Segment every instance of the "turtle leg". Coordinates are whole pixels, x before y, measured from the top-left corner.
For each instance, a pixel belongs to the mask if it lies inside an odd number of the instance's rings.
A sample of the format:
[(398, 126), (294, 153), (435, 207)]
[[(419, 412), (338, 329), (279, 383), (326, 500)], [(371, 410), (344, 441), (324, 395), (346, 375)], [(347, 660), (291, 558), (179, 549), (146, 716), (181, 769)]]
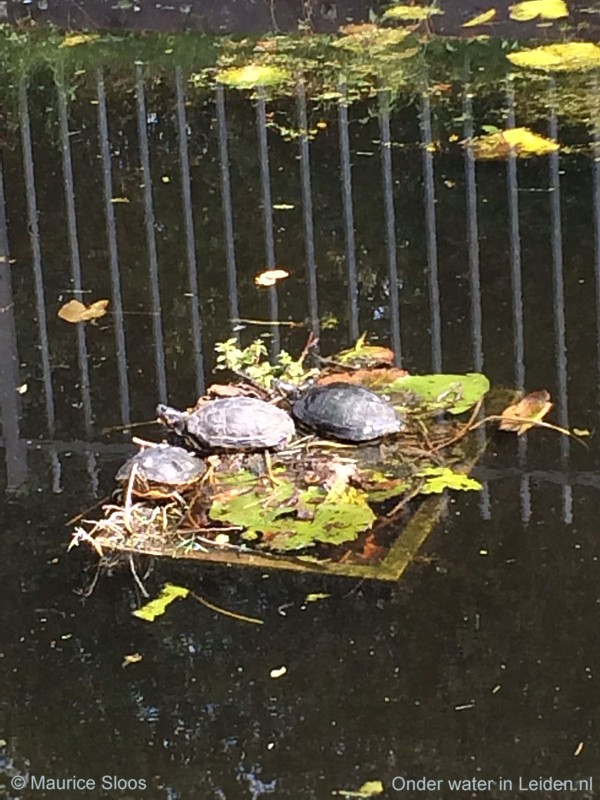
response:
[(279, 485), (283, 482), (274, 476), (272, 464), (271, 454), (269, 450), (265, 450), (263, 454), (265, 462), (266, 474), (273, 486)]

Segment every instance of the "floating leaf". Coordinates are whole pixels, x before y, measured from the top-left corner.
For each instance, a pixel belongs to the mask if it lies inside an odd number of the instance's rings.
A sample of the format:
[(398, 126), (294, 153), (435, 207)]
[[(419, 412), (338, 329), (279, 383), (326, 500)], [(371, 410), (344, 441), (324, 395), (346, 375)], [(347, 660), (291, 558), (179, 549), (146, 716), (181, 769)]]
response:
[(516, 66), (551, 71), (587, 70), (600, 67), (600, 46), (590, 42), (568, 42), (568, 43), (548, 45), (528, 50), (507, 54), (507, 58)]
[(129, 204), (130, 202), (129, 198), (125, 197), (114, 197), (109, 201), (113, 204)]
[(567, 17), (569, 13), (568, 8), (564, 0), (523, 0), (523, 1), (509, 7), (510, 18), (517, 21), (522, 22), (530, 21), (538, 17), (542, 19), (551, 20)]
[(283, 203), (276, 203), (278, 204), (273, 204), (272, 208), (275, 210), (291, 210), (295, 208), (295, 205), (291, 204)]
[(467, 491), (472, 490), (479, 490), (483, 487), (478, 481), (464, 474), (456, 472), (447, 467), (428, 467), (421, 470), (417, 473), (418, 477), (425, 478), (425, 483), (419, 492), (422, 494), (434, 494), (441, 493), (447, 489)]
[(187, 588), (171, 584), (166, 584), (161, 591), (157, 598), (156, 598), (140, 608), (132, 612), (134, 616), (149, 622), (154, 622), (157, 617), (165, 613), (168, 606), (176, 599), (185, 597), (190, 593)]
[(383, 793), (384, 789), (383, 783), (377, 780), (375, 781), (369, 781), (365, 783), (357, 790), (349, 790), (343, 789), (335, 790), (334, 794), (340, 795), (349, 798), (362, 798), (366, 799)]
[(467, 22), (463, 23), (462, 27), (465, 28), (475, 27), (486, 24), (490, 22), (496, 17), (497, 13), (496, 9), (492, 8), (474, 17)]
[(109, 302), (108, 300), (99, 300), (87, 306), (77, 300), (71, 300), (62, 306), (58, 312), (58, 316), (65, 321), (72, 323), (79, 323), (94, 320), (103, 317), (106, 313)]
[(250, 89), (260, 86), (270, 86), (279, 84), (284, 82), (292, 77), (288, 71), (278, 67), (266, 65), (254, 64), (249, 64), (243, 67), (234, 67), (219, 71), (216, 77), (219, 82), (238, 89)]
[(330, 597), (330, 594), (326, 593), (309, 593), (305, 598), (305, 602), (316, 602)]
[(482, 160), (504, 159), (511, 154), (521, 157), (543, 156), (558, 150), (560, 145), (555, 141), (534, 133), (527, 128), (519, 127), (491, 133), (465, 141), (465, 144), (472, 148), (475, 158)]
[(325, 385), (337, 382), (343, 382), (362, 385), (375, 390), (387, 391), (388, 387), (397, 379), (409, 375), (406, 370), (394, 368), (375, 368), (373, 369), (357, 369), (351, 372), (337, 373), (333, 373), (322, 377), (317, 380), (319, 385)]
[[(500, 430), (514, 432), (520, 435), (524, 433), (545, 417), (553, 407), (549, 392), (545, 390), (529, 393), (518, 402), (505, 408), (501, 415), (502, 419), (499, 426)], [(531, 420), (530, 422), (523, 420)]]
[(591, 435), (591, 432), (587, 429), (573, 428), (572, 431), (574, 435), (581, 437), (587, 437)]
[(63, 41), (58, 45), (59, 49), (68, 47), (72, 47), (88, 43), (92, 43), (100, 39), (100, 34), (84, 33), (80, 33), (67, 35)]
[(490, 385), (486, 376), (480, 373), (468, 373), (466, 374), (439, 374), (416, 376), (406, 376), (396, 380), (385, 390), (391, 393), (406, 393), (415, 395), (421, 404), (433, 411), (442, 409), (452, 414), (460, 414), (471, 408), (489, 391)]
[(388, 19), (404, 21), (420, 21), (427, 20), (430, 16), (444, 13), (441, 9), (431, 6), (423, 7), (419, 6), (397, 5), (386, 10), (383, 15), (383, 19)]
[(270, 677), (274, 679), (280, 678), (281, 677), (286, 674), (287, 670), (288, 669), (284, 666), (280, 666), (282, 667), (272, 669), (270, 672)]
[(276, 268), (267, 270), (259, 274), (255, 278), (255, 285), (263, 287), (269, 287), (273, 286), (278, 282), (288, 277), (290, 273), (283, 269)]
[(336, 362), (345, 366), (362, 367), (372, 367), (384, 365), (392, 366), (394, 359), (394, 352), (388, 348), (380, 346), (366, 344), (367, 333), (363, 333), (358, 339), (353, 347), (340, 352), (332, 356), (331, 360)]
[(138, 663), (143, 660), (143, 656), (139, 653), (135, 653), (126, 655), (125, 656), (121, 666), (126, 667), (131, 664)]

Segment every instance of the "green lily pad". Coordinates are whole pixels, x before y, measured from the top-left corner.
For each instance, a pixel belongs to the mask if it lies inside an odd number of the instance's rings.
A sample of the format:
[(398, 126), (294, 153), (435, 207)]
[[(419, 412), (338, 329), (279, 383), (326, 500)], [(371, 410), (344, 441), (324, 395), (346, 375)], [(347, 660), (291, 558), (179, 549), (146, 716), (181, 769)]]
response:
[(452, 414), (461, 414), (473, 407), (490, 389), (489, 379), (481, 373), (468, 373), (466, 374), (438, 374), (407, 376), (395, 379), (385, 390), (391, 394), (398, 393), (408, 393), (416, 396), (418, 400), (422, 402), (426, 410), (434, 411), (443, 410)]
[(428, 467), (418, 472), (418, 477), (422, 477), (426, 479), (424, 484), (420, 491), (421, 494), (436, 494), (441, 493), (447, 489), (467, 491), (472, 490), (479, 490), (483, 487), (478, 481), (464, 474), (456, 472), (447, 467)]

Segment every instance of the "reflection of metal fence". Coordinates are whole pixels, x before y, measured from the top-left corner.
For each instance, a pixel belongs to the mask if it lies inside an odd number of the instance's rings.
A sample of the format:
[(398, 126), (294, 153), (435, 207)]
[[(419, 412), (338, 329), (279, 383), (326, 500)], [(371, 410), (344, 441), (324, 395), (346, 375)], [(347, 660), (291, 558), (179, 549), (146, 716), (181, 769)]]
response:
[[(57, 442), (57, 422), (62, 412), (55, 390), (48, 325), (44, 258), (39, 223), (39, 180), (36, 176), (28, 84), (24, 78), (18, 88), (18, 112), (33, 284), (30, 298), (35, 307), (46, 436), (52, 461), (55, 489), (60, 481), (59, 453), (75, 445)], [(426, 265), (425, 279), (430, 319), (420, 323), (423, 349), (434, 372), (450, 366), (444, 363), (443, 319), (455, 312), (442, 303), (444, 258), (438, 238), (441, 211), (436, 197), (437, 167), (429, 92), (423, 93), (416, 113), (422, 154), (422, 196), (411, 198), (424, 222)], [(95, 74), (99, 153), (118, 385), (119, 422), (126, 426), (132, 419), (128, 347), (130, 335), (121, 297), (125, 279), (120, 260), (114, 204), (113, 160), (105, 77), (100, 69)], [(383, 292), (387, 298), (388, 333), (399, 363), (406, 353), (404, 318), (405, 298), (399, 265), (399, 233), (406, 222), (398, 216), (397, 168), (394, 163), (393, 110), (386, 92), (381, 93), (377, 111), (382, 208), (373, 207), (373, 218), (382, 216), (385, 239), (381, 254), (386, 264)], [(185, 78), (179, 67), (174, 73), (177, 160), (180, 168), (181, 226), (184, 233), (187, 282), (180, 290), (189, 297), (189, 328), (196, 392), (203, 393), (205, 385), (206, 321), (201, 315), (202, 265), (197, 244)], [(14, 312), (4, 194), (0, 196), (0, 314), (3, 444), (6, 450), (9, 486), (15, 487), (25, 482), (27, 419), (20, 418), (18, 386), (19, 338)], [(169, 394), (162, 298), (171, 276), (159, 257), (145, 79), (141, 66), (135, 67), (135, 92), (140, 175), (143, 186), (144, 229), (152, 319), (152, 348), (156, 399), (166, 400)], [(362, 292), (355, 217), (356, 186), (350, 132), (352, 121), (342, 84), (337, 112), (337, 167), (329, 179), (339, 181), (339, 212), (344, 234), (345, 285), (336, 302), (345, 307), (349, 336), (354, 339), (365, 325), (366, 302)], [(298, 85), (295, 100), (297, 147), (288, 167), (297, 170), (302, 208), (307, 319), (312, 330), (319, 331), (320, 308), (316, 215), (313, 182), (316, 167), (308, 131), (310, 108), (303, 84)], [(484, 363), (484, 279), (481, 268), (478, 169), (472, 149), (464, 148), (464, 261), (468, 268), (470, 368), (493, 370), (495, 365)], [(560, 162), (558, 152), (548, 157), (548, 224), (552, 257), (553, 317), (558, 423), (566, 427), (569, 422)], [(519, 175), (516, 157), (509, 157), (506, 164), (506, 226), (508, 233), (509, 280), (506, 287), (510, 297), (513, 349), (511, 370), (515, 384), (524, 388), (527, 378)], [(215, 89), (216, 129), (227, 309), (233, 331), (241, 315), (230, 158), (230, 137), (224, 89)], [(78, 226), (86, 204), (76, 201), (67, 89), (57, 81), (56, 96), (71, 286), (76, 297), (82, 297), (83, 286)], [(267, 100), (260, 92), (255, 102), (256, 137), (265, 259), (267, 267), (277, 264)], [(86, 327), (76, 326), (80, 419), (73, 440), (92, 440), (96, 437)], [(595, 160), (592, 167), (595, 252), (596, 334), (600, 340), (600, 132), (595, 130)], [(519, 441), (522, 488), (523, 520), (531, 514), (526, 440)], [(473, 97), (467, 84), (463, 93), (463, 135), (468, 140), (474, 133)], [(278, 289), (269, 289), (269, 318), (275, 322), (281, 313)], [(507, 93), (507, 126), (516, 126), (515, 100), (509, 85)], [(562, 484), (564, 519), (572, 517), (570, 485)], [(550, 101), (549, 134), (558, 139), (557, 113)], [(561, 439), (561, 463), (566, 466), (570, 455), (568, 438)], [(96, 473), (93, 446), (86, 450), (90, 476)], [(279, 328), (273, 325), (272, 349), (280, 347)], [(489, 514), (489, 499), (484, 493), (481, 507), (484, 515)]]

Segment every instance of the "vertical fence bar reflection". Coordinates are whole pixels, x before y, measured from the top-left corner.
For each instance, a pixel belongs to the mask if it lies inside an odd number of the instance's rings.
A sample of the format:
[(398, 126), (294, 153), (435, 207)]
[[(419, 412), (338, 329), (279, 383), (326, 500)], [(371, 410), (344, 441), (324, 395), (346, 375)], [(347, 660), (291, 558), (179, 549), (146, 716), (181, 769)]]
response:
[(225, 99), (223, 85), (217, 85), (216, 92), (216, 102), (219, 148), (219, 153), (221, 188), (225, 243), (227, 279), (228, 287), (229, 316), (235, 332), (239, 323), (239, 307), (236, 265), (231, 190)]
[(140, 156), (144, 188), (145, 223), (151, 297), (155, 364), (158, 394), (161, 402), (167, 402), (167, 388), (161, 302), (160, 296), (154, 210), (151, 177), (144, 81), (142, 66), (138, 64), (135, 69), (138, 134), (140, 149)]
[[(507, 176), (510, 266), (514, 359), (514, 372), (516, 387), (523, 391), (525, 384), (524, 335), (522, 285), (521, 242), (520, 236), (517, 157), (512, 150), (507, 157)], [(523, 473), (520, 486), (521, 508), (521, 517), (524, 524), (528, 523), (531, 517), (531, 492), (529, 478)], [(512, 84), (509, 80), (506, 91), (507, 109), (506, 128), (515, 128), (516, 122), (514, 92)], [(520, 467), (525, 474), (527, 462), (527, 444), (526, 437), (518, 437), (518, 458)]]
[(35, 181), (33, 152), (27, 90), (28, 86), (26, 77), (21, 77), (19, 83), (19, 108), (27, 209), (27, 217), (31, 248), (38, 331), (48, 435), (51, 440), (55, 435), (55, 405), (51, 372), (43, 272)]
[(190, 167), (188, 149), (188, 125), (186, 116), (185, 105), (184, 76), (181, 67), (176, 67), (175, 75), (179, 150), (183, 211), (186, 236), (186, 246), (189, 294), (196, 379), (196, 389), (198, 396), (203, 395), (205, 386), (202, 340), (202, 331), (199, 300), (198, 278), (192, 204)]
[[(59, 132), (60, 136), (63, 173), (63, 179), (70, 258), (72, 286), (75, 296), (81, 300), (83, 291), (75, 203), (75, 195), (68, 122), (68, 111), (64, 76), (60, 75), (57, 81), (58, 111)], [(84, 325), (76, 325), (80, 379), (80, 385), (86, 433), (91, 433), (92, 419), (89, 368), (87, 348), (86, 331)]]
[(27, 454), (25, 441), (20, 439), (20, 426), (21, 404), (18, 390), (19, 382), (19, 361), (13, 297), (9, 245), (6, 215), (3, 162), (0, 158), (0, 396), (1, 426), (4, 442), (8, 491), (16, 491), (26, 483), (27, 475)]
[(346, 93), (346, 86), (343, 82), (339, 87), (340, 98), (338, 104), (338, 117), (340, 156), (345, 239), (346, 249), (346, 264), (348, 291), (349, 315), (349, 332), (351, 340), (355, 341), (359, 335), (358, 286), (354, 224), (351, 165), (349, 139), (348, 104)]
[(435, 373), (441, 372), (442, 364), (441, 317), (438, 265), (435, 199), (435, 186), (433, 156), (433, 143), (431, 127), (431, 109), (429, 95), (426, 89), (421, 95), (421, 107), (420, 120), (424, 181), (427, 253), (431, 322), (431, 338), (432, 368)]
[[(468, 143), (464, 152), (464, 158), (467, 216), (467, 243), (469, 270), (471, 325), (471, 338), (473, 369), (482, 373), (484, 363), (483, 348), (482, 315), (478, 221), (476, 162), (473, 147)], [(469, 142), (474, 135), (473, 114), (473, 97), (470, 85), (466, 82), (463, 88), (463, 131), (465, 140)], [(483, 482), (479, 505), (482, 518), (488, 521), (491, 517), (491, 503), (489, 482)], [(477, 429), (476, 434), (482, 450), (485, 445), (486, 434), (483, 427)]]
[[(483, 351), (482, 318), (480, 268), (480, 253), (479, 248), (477, 196), (476, 167), (475, 154), (472, 146), (466, 145), (464, 152), (467, 216), (467, 237), (469, 272), (470, 294), (472, 350), (473, 368), (479, 372), (483, 371), (484, 358)], [(473, 122), (473, 108), (471, 88), (468, 84), (464, 86), (463, 97), (463, 126), (464, 137), (467, 142), (472, 139), (474, 131)]]
[(127, 367), (126, 343), (122, 300), (115, 214), (112, 201), (113, 193), (112, 171), (104, 74), (101, 67), (96, 72), (96, 86), (98, 105), (98, 124), (104, 195), (104, 204), (107, 232), (109, 266), (111, 282), (112, 316), (114, 323), (121, 417), (123, 424), (127, 426), (131, 422), (130, 400)]
[(390, 115), (390, 92), (382, 89), (379, 93), (379, 113), (380, 143), (386, 240), (390, 309), (390, 323), (393, 349), (395, 354), (395, 366), (401, 366), (402, 360), (402, 354), (400, 328), (399, 293), (396, 250), (395, 216), (393, 192), (393, 174), (391, 148)]
[(595, 102), (592, 110), (593, 118), (593, 200), (594, 234), (595, 246), (594, 261), (596, 304), (597, 368), (597, 380), (600, 387), (600, 81), (596, 75), (592, 82), (592, 96)]
[[(560, 171), (560, 162), (559, 149), (549, 154), (549, 179), (550, 203), (552, 259), (555, 348), (558, 387), (557, 408), (559, 425), (567, 430), (569, 424), (568, 401), (568, 390), (567, 386), (568, 376), (566, 338), (564, 272), (562, 236)], [(551, 139), (558, 141), (558, 123), (556, 111), (556, 81), (552, 78), (549, 85), (550, 101), (549, 135)], [(563, 519), (569, 525), (572, 521), (573, 509), (572, 486), (563, 484)], [(560, 436), (561, 459), (563, 468), (567, 469), (570, 452), (570, 441), (568, 436)]]
[[(259, 147), (264, 228), (266, 265), (269, 270), (276, 265), (273, 228), (273, 218), (270, 171), (267, 134), (266, 113), (266, 104), (264, 88), (259, 86), (257, 94), (256, 112)], [(278, 324), (279, 318), (279, 309), (277, 287), (274, 285), (269, 287), (270, 318), (273, 323), (271, 345), (272, 354), (276, 355), (280, 349), (280, 333)]]
[(306, 99), (304, 83), (299, 81), (297, 87), (297, 101), (300, 155), (300, 173), (302, 196), (308, 295), (309, 314), (312, 332), (318, 335), (320, 327), (318, 307), (317, 284), (317, 272), (315, 254), (312, 195)]
[[(60, 74), (57, 79), (58, 117), (62, 156), (63, 179), (71, 269), (71, 276), (74, 293), (81, 300), (83, 291), (75, 201), (75, 192), (68, 121), (68, 110), (64, 75)], [(80, 388), (85, 430), (88, 437), (92, 435), (92, 412), (88, 349), (85, 325), (76, 325), (78, 362), (80, 377)], [(99, 477), (95, 454), (91, 452), (85, 457), (93, 495), (97, 495)]]

